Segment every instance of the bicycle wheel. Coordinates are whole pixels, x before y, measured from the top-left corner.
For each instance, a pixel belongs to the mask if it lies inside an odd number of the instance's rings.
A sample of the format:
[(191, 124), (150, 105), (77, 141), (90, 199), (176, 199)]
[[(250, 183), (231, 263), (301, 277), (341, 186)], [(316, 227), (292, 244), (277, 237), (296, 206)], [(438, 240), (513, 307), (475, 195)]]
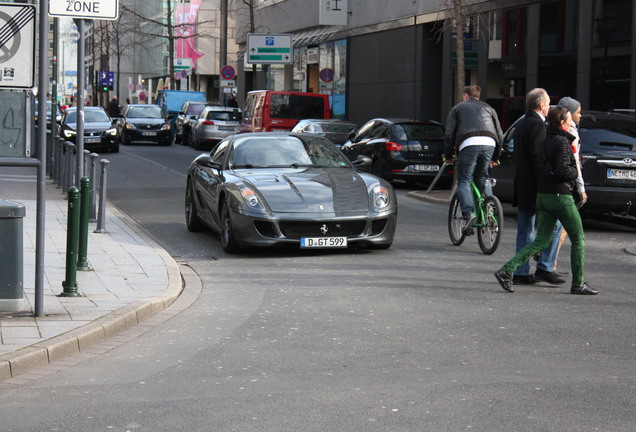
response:
[(484, 254), (489, 255), (493, 254), (496, 250), (500, 242), (503, 229), (503, 208), (498, 198), (494, 196), (489, 196), (484, 199), (482, 207), (484, 218), (483, 224), (478, 227), (478, 242), (481, 249)]
[(451, 200), (449, 208), (448, 217), (448, 228), (449, 234), (452, 244), (458, 246), (462, 244), (466, 236), (463, 232), (464, 221), (460, 206), (458, 194), (454, 194)]

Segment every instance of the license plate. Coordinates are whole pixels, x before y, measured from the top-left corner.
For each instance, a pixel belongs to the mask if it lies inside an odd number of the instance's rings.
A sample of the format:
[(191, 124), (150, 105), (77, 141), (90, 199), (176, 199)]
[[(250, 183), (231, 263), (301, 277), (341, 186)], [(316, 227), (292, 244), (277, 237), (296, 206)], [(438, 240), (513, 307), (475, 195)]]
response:
[(607, 168), (607, 179), (619, 179), (636, 180), (636, 170), (618, 169), (611, 169)]
[(156, 136), (157, 134), (157, 132), (151, 131), (142, 131), (142, 136)]
[(435, 172), (439, 171), (440, 167), (439, 165), (412, 165), (412, 170), (418, 172)]
[(101, 138), (85, 138), (84, 142), (89, 143), (99, 143), (101, 142)]
[(300, 248), (347, 248), (347, 237), (318, 237), (304, 238), (304, 237), (300, 239)]
[(231, 126), (218, 126), (219, 131), (220, 130), (227, 131), (233, 131), (235, 128)]

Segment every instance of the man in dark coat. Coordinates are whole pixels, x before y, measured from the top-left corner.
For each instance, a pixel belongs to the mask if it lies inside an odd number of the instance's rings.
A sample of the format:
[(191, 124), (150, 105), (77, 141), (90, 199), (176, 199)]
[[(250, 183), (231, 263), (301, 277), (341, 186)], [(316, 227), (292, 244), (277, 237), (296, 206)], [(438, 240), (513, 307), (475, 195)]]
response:
[[(537, 188), (538, 183), (537, 164), (538, 150), (543, 144), (546, 134), (545, 119), (549, 110), (550, 100), (548, 93), (544, 89), (535, 88), (526, 95), (526, 104), (527, 110), (524, 118), (517, 123), (513, 134), (515, 170), (513, 204), (518, 207), (516, 249), (516, 253), (535, 239), (535, 227)], [(513, 276), (513, 284), (533, 284), (539, 281), (547, 282), (553, 284), (562, 284), (566, 281), (554, 271), (559, 239), (562, 226), (558, 223), (548, 248), (541, 253), (537, 263), (537, 267), (534, 277), (530, 273), (530, 264), (527, 262), (518, 268)]]
[(120, 105), (119, 105), (117, 96), (113, 96), (112, 100), (108, 103), (107, 110), (108, 115), (111, 117), (119, 117), (121, 116)]

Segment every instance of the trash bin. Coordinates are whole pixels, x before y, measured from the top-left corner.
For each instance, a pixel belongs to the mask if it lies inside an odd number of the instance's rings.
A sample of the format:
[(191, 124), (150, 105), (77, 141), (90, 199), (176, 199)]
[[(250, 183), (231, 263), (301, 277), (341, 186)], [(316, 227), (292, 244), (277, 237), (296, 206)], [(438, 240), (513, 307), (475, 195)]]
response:
[(24, 298), (23, 289), (23, 218), (26, 212), (23, 204), (6, 200), (0, 200), (0, 312), (15, 311), (20, 311), (25, 310), (28, 304)]

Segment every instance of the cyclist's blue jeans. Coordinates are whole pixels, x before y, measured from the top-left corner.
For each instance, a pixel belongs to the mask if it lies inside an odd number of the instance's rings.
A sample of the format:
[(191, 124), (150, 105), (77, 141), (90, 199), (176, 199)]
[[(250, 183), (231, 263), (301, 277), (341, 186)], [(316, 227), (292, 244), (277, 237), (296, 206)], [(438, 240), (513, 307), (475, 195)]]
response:
[(488, 170), (495, 147), (484, 145), (474, 145), (463, 148), (459, 153), (456, 166), (457, 172), (457, 189), (461, 210), (464, 217), (468, 213), (474, 211), (474, 204), (470, 187), (470, 183), (473, 178), (481, 194), (487, 196), (492, 195), (492, 189), (489, 182), (485, 187), (485, 181), (488, 177)]
[[(536, 224), (536, 215), (537, 211), (536, 207), (528, 208), (519, 207), (517, 213), (517, 224), (516, 253), (520, 252), (526, 245), (531, 243), (535, 240), (536, 232), (535, 228)], [(558, 249), (559, 238), (562, 230), (562, 226), (561, 222), (557, 220), (556, 225), (552, 234), (548, 247), (541, 252), (536, 267), (539, 269), (550, 272), (554, 270)], [(528, 260), (515, 270), (515, 275), (530, 275), (530, 264)]]

